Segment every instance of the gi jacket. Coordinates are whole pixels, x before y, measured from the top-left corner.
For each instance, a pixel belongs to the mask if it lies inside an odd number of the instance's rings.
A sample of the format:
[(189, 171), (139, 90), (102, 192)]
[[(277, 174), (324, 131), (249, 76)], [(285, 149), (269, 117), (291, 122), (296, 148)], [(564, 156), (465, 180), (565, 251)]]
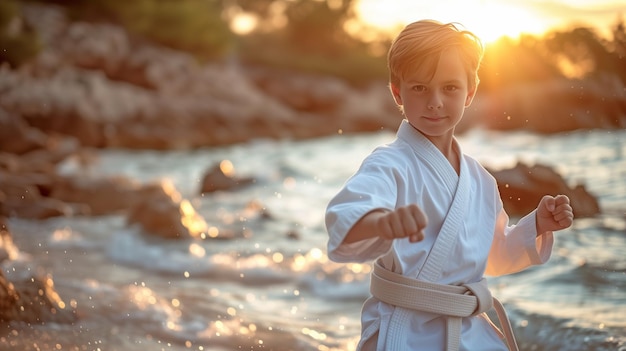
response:
[[(425, 137), (405, 120), (400, 125), (395, 141), (377, 148), (365, 159), (356, 173), (349, 178), (327, 207), (326, 224), (329, 235), (328, 257), (335, 262), (368, 262), (384, 255), (392, 255), (394, 271), (410, 277), (441, 284), (459, 285), (479, 281), (485, 275), (500, 275), (514, 273), (533, 265), (544, 263), (550, 258), (553, 242), (553, 233), (547, 233), (537, 238), (535, 213), (533, 212), (519, 220), (516, 225), (510, 225), (508, 216), (504, 210), (495, 179), (474, 159), (462, 153), (456, 138), (453, 145), (460, 156), (460, 171), (458, 175), (443, 154)], [(386, 304), (371, 296), (364, 304), (362, 314), (362, 332), (359, 350), (443, 350), (445, 341), (445, 316), (410, 310)], [(428, 217), (428, 224), (424, 231), (424, 240), (411, 244), (408, 239), (387, 240), (379, 237), (348, 244), (343, 243), (348, 231), (364, 215), (376, 209), (393, 209), (416, 203)], [(463, 319), (460, 350), (506, 350), (506, 346), (483, 315)], [(450, 233), (445, 240), (437, 240), (442, 232)]]

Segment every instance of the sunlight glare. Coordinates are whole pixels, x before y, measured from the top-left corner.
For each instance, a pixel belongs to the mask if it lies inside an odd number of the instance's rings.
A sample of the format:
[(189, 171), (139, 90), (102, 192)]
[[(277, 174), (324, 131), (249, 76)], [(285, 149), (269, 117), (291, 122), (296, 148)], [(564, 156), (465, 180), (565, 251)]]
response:
[(472, 31), (476, 34), (487, 44), (495, 41), (504, 36), (516, 39), (522, 34), (540, 34), (546, 31), (548, 24), (532, 13), (527, 9), (514, 4), (497, 3), (490, 1), (481, 2), (483, 6), (471, 6), (467, 5), (459, 9), (458, 17), (461, 18), (460, 22), (468, 29)]
[(487, 44), (493, 42), (503, 36), (507, 36), (516, 39), (523, 33), (534, 34), (541, 34), (549, 28), (549, 22), (537, 13), (533, 13), (530, 7), (525, 7), (523, 2), (498, 2), (494, 0), (442, 1), (435, 3), (430, 2), (426, 3), (404, 1), (384, 2), (373, 0), (360, 0), (357, 9), (357, 14), (364, 22), (387, 31), (397, 31), (398, 25), (404, 25), (420, 19), (433, 19), (443, 22), (457, 22), (480, 37)]
[(233, 177), (235, 172), (233, 163), (229, 160), (222, 160), (219, 165), (221, 172), (225, 175), (229, 177)]
[(201, 246), (195, 243), (191, 243), (193, 244), (190, 244), (188, 250), (191, 255), (195, 257), (201, 258), (206, 256), (206, 250)]
[(204, 218), (199, 215), (191, 204), (188, 200), (184, 199), (180, 203), (181, 223), (188, 229), (191, 236), (195, 237), (199, 237), (203, 233), (207, 232), (208, 226)]
[(250, 33), (255, 30), (258, 25), (259, 20), (257, 16), (251, 13), (245, 12), (240, 12), (234, 16), (230, 23), (231, 30), (235, 33), (239, 35), (246, 35)]

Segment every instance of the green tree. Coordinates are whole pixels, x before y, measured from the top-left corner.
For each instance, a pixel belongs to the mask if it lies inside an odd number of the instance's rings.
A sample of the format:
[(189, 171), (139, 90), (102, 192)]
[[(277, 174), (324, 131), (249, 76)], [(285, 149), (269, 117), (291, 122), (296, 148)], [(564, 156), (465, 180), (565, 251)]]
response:
[(615, 62), (615, 66), (617, 70), (617, 73), (620, 77), (622, 81), (626, 83), (626, 26), (624, 22), (624, 18), (623, 17), (618, 20), (613, 28), (613, 36), (612, 40), (609, 45), (613, 55)]
[(580, 78), (609, 69), (610, 70), (615, 67), (606, 67), (611, 66), (611, 59), (606, 47), (600, 41), (598, 37), (591, 29), (581, 27), (566, 31), (554, 32), (546, 38), (545, 43), (548, 50), (552, 55), (552, 60), (554, 60), (563, 67), (569, 67), (571, 77)]
[(367, 83), (372, 80), (386, 79), (386, 70), (385, 57), (381, 55), (372, 55), (369, 49), (369, 44), (349, 35), (344, 28), (347, 22), (355, 19), (354, 7), (356, 0), (297, 0), (293, 1), (283, 0), (239, 0), (230, 4), (245, 11), (253, 13), (261, 20), (258, 30), (242, 38), (238, 56), (245, 62), (333, 75), (343, 78), (355, 84)]
[(480, 91), (491, 91), (507, 86), (532, 82), (545, 81), (563, 76), (559, 70), (552, 61), (546, 59), (544, 53), (542, 40), (533, 36), (525, 36), (518, 40), (514, 40), (505, 37), (493, 44), (489, 45), (486, 49), (484, 58), (479, 74), (481, 81)]
[(545, 40), (545, 44), (553, 59), (560, 60), (575, 69), (581, 70), (577, 78), (589, 77), (590, 78), (606, 75), (616, 75), (620, 78), (622, 82), (626, 83), (626, 49), (626, 35), (623, 20), (619, 20), (613, 29), (613, 39), (607, 39), (601, 38), (592, 28), (578, 27), (566, 31), (552, 32)]
[(5, 62), (14, 67), (19, 66), (36, 56), (40, 50), (41, 44), (37, 33), (24, 22), (21, 16), (17, 0), (2, 0), (0, 3), (0, 64)]
[(125, 27), (129, 32), (137, 37), (147, 39), (172, 48), (190, 52), (202, 59), (214, 59), (222, 57), (228, 51), (233, 39), (233, 35), (227, 24), (222, 18), (223, 3), (219, 0), (135, 0), (131, 1), (121, 0), (57, 0), (56, 2), (67, 7), (73, 17), (93, 20), (112, 21)]

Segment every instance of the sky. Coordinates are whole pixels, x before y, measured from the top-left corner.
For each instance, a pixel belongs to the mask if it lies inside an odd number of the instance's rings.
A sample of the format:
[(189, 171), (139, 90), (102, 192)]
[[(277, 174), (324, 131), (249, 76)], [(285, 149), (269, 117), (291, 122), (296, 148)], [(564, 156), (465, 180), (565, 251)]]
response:
[(359, 0), (358, 13), (362, 20), (375, 26), (392, 30), (399, 25), (407, 24), (419, 19), (433, 19), (443, 22), (458, 22), (479, 36), (485, 42), (492, 42), (504, 35), (516, 38), (522, 33), (539, 35), (551, 29), (565, 28), (572, 24), (596, 28), (600, 35), (608, 36), (610, 28), (615, 25), (620, 17), (626, 19), (626, 0), (460, 0), (417, 1), (413, 0)]

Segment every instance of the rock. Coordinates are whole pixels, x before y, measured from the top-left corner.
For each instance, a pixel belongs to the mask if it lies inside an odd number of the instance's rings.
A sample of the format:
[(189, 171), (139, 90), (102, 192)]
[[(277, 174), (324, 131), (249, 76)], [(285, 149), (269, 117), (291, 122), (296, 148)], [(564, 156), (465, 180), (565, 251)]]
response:
[[(0, 270), (0, 322), (52, 323), (73, 323), (77, 318), (75, 309), (65, 304), (54, 288), (52, 277), (48, 276), (26, 276), (16, 281), (9, 281), (3, 270)], [(6, 218), (0, 216), (0, 263), (17, 258), (19, 250), (13, 243), (11, 234), (7, 225)]]
[[(31, 144), (32, 148), (16, 149), (8, 149), (16, 153), (0, 152), (0, 216), (15, 216), (23, 218), (38, 219), (60, 216), (69, 216), (84, 213), (85, 209), (81, 205), (68, 204), (62, 201), (48, 197), (51, 191), (60, 179), (55, 170), (57, 164), (77, 151), (78, 145), (73, 139), (54, 136), (48, 136), (38, 131), (41, 137), (37, 143)], [(17, 124), (21, 130), (36, 130), (19, 122)]]
[(148, 192), (149, 187), (145, 187), (125, 177), (119, 176), (99, 179), (77, 176), (59, 178), (57, 182), (51, 187), (49, 197), (67, 203), (78, 204), (86, 207), (86, 212), (90, 215), (94, 216), (105, 215), (122, 212), (132, 208), (136, 202), (141, 201), (142, 193)]
[(42, 131), (29, 127), (18, 115), (8, 112), (0, 106), (0, 151), (16, 154), (22, 154), (45, 146), (46, 144), (47, 137)]
[(70, 217), (85, 213), (86, 209), (80, 206), (74, 206), (55, 199), (46, 198), (42, 198), (37, 201), (32, 202), (9, 200), (0, 205), (0, 215), (11, 217), (16, 217), (28, 219), (35, 219), (40, 220), (55, 217)]
[(145, 188), (140, 197), (130, 208), (127, 218), (128, 225), (136, 224), (140, 225), (145, 233), (168, 239), (179, 239), (203, 237), (208, 232), (208, 227), (205, 221), (195, 210), (189, 201), (181, 198), (180, 194), (176, 190), (170, 183), (164, 182), (158, 184), (153, 184)]
[(342, 106), (337, 112), (341, 126), (342, 132), (375, 132), (385, 130), (395, 131), (403, 117), (393, 99), (390, 91), (385, 83), (380, 82), (372, 84), (366, 88), (361, 90), (352, 90), (346, 96)]
[(74, 308), (66, 304), (59, 296), (54, 287), (53, 281), (51, 277), (31, 277), (13, 282), (8, 281), (3, 272), (0, 270), (0, 322), (19, 322), (43, 324), (44, 323), (71, 323), (77, 320), (76, 312)]
[(42, 219), (60, 216), (71, 216), (80, 212), (80, 209), (57, 199), (48, 198), (42, 195), (41, 190), (51, 186), (53, 179), (45, 174), (27, 173), (12, 174), (0, 171), (0, 192), (2, 201), (0, 201), (0, 216), (4, 216), (8, 217), (13, 216), (32, 219)]
[(541, 133), (553, 133), (583, 129), (605, 128), (609, 129), (626, 127), (626, 88), (616, 75), (588, 80), (573, 81), (564, 79), (522, 84), (502, 89), (487, 95), (479, 95), (471, 108), (467, 110), (465, 118), (476, 121), (487, 128), (498, 130), (518, 130), (523, 129)]
[(563, 194), (568, 196), (576, 218), (592, 217), (600, 213), (600, 207), (597, 199), (581, 185), (570, 187), (559, 174), (547, 166), (539, 164), (532, 166), (519, 163), (513, 168), (495, 171), (490, 170), (491, 174), (496, 178), (505, 209), (509, 215), (524, 215), (535, 209), (543, 196)]
[(12, 260), (17, 258), (19, 251), (12, 240), (12, 236), (9, 230), (7, 223), (6, 217), (0, 216), (0, 264), (8, 260)]
[(259, 88), (272, 97), (283, 103), (287, 106), (298, 111), (318, 112), (325, 113), (337, 110), (342, 104), (345, 97), (352, 89), (340, 79), (329, 76), (321, 76), (309, 74), (256, 68), (249, 70), (251, 77)]
[(18, 305), (19, 297), (18, 293), (15, 290), (15, 288), (12, 283), (7, 280), (3, 272), (4, 271), (0, 271), (0, 321), (5, 322), (9, 322), (15, 319), (15, 318), (19, 318), (19, 313), (16, 317), (14, 309)]
[(236, 177), (233, 173), (233, 169), (230, 161), (225, 160), (220, 163), (215, 165), (207, 171), (203, 177), (202, 183), (200, 191), (201, 194), (219, 191), (230, 190), (253, 183), (255, 179), (251, 177)]

